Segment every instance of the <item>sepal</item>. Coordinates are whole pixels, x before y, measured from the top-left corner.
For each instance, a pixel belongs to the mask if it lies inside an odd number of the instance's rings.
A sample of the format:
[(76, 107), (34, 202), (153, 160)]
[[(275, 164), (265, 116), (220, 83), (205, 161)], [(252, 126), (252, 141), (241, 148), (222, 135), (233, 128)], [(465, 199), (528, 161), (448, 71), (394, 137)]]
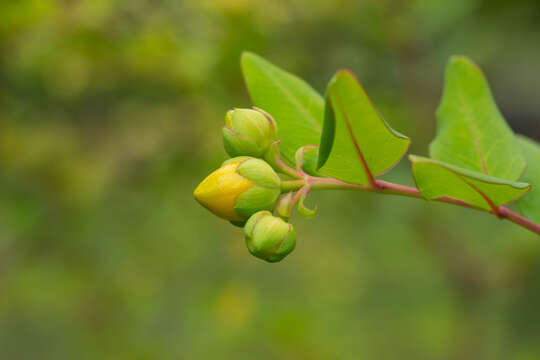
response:
[(293, 192), (291, 191), (290, 191), (279, 200), (277, 207), (277, 212), (279, 216), (285, 219), (289, 219), (291, 215), (292, 211), (293, 204), (292, 203)]
[(317, 205), (316, 207), (312, 209), (308, 208), (305, 204), (305, 200), (307, 196), (308, 192), (306, 191), (302, 191), (299, 201), (297, 209), (298, 209), (298, 213), (307, 218), (311, 218), (315, 216), (317, 212)]

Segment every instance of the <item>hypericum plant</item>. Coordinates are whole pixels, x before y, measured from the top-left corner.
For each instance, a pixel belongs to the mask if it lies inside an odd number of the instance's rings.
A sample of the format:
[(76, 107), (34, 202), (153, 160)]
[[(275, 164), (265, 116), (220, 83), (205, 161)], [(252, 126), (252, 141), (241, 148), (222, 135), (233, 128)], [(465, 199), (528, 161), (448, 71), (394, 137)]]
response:
[[(434, 200), (484, 211), (540, 234), (540, 146), (524, 136), (515, 136), (496, 106), (488, 84), (481, 70), (467, 57), (455, 56), (448, 61), (442, 100), (437, 112), (437, 135), (430, 145), (430, 157), (409, 155), (417, 188), (376, 179), (398, 163), (408, 150), (410, 139), (391, 128), (381, 116), (354, 75), (348, 70), (339, 70), (330, 81), (324, 98), (302, 80), (282, 70), (256, 55), (245, 52), (241, 60), (242, 70), (254, 105), (254, 109), (236, 109), (227, 113), (223, 130), (223, 141), (227, 153), (233, 157), (205, 179), (194, 192), (195, 198), (213, 213), (239, 226), (243, 226), (248, 248), (253, 255), (270, 262), (280, 261), (295, 248), (295, 232), (288, 220), (294, 207), (304, 216), (311, 217), (316, 213), (305, 206), (304, 201), (311, 190), (330, 189), (360, 190)], [(504, 206), (515, 200), (518, 213)]]

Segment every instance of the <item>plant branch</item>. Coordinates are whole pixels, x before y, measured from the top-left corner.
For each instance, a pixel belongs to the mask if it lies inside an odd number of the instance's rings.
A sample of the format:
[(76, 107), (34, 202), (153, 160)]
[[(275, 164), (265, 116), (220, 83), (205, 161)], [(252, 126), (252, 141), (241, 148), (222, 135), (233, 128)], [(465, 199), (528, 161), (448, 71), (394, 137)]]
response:
[(301, 179), (299, 180), (285, 180), (281, 182), (281, 189), (282, 193), (299, 190), (302, 187), (306, 184), (305, 180)]
[[(346, 182), (333, 178), (316, 177), (305, 175), (301, 180), (288, 180), (282, 181), (282, 191), (295, 191), (306, 185), (315, 190), (328, 189), (370, 191), (385, 194), (390, 194), (421, 199), (425, 199), (417, 188), (389, 182), (381, 180), (375, 180), (375, 184), (359, 185)], [(441, 202), (474, 209), (490, 213), (501, 219), (506, 219), (535, 233), (540, 235), (540, 225), (524, 217), (504, 206), (488, 210), (476, 207), (464, 201), (445, 196), (438, 198), (432, 200), (434, 201)]]

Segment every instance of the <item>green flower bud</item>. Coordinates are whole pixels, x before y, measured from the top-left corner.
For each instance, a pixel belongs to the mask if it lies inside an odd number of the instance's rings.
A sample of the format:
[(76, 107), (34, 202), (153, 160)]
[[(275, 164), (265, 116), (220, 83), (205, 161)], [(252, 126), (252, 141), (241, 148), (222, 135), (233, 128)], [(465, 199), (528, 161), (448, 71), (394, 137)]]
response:
[(281, 260), (294, 250), (296, 243), (296, 235), (293, 226), (282, 219), (278, 217), (273, 216), (271, 212), (267, 211), (260, 211), (251, 216), (244, 227), (244, 231), (247, 247), (251, 254), (261, 259), (271, 262), (277, 262)]
[(225, 125), (222, 130), (224, 147), (227, 153), (232, 157), (245, 155), (259, 158), (263, 156), (275, 139), (277, 131), (277, 127), (274, 120), (267, 114), (261, 111), (248, 109), (234, 109), (227, 113), (225, 119)]
[(297, 166), (301, 166), (304, 171), (308, 174), (314, 176), (322, 176), (317, 172), (319, 153), (319, 146), (311, 145), (307, 145), (298, 149), (295, 155), (295, 161)]
[(272, 167), (262, 160), (249, 157), (237, 157), (226, 161), (220, 168), (212, 173), (200, 183), (194, 192), (194, 197), (199, 203), (218, 216), (238, 224), (246, 220), (253, 214), (262, 210), (273, 210), (281, 191), (281, 180)]

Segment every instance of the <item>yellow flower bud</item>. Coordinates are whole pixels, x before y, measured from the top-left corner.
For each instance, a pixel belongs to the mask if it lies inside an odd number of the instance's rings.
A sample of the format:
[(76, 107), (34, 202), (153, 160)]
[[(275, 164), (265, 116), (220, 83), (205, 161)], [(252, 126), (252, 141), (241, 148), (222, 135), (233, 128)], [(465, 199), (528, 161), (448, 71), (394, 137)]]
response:
[(216, 215), (227, 220), (235, 222), (241, 222), (246, 220), (254, 213), (261, 210), (268, 210), (273, 209), (281, 192), (280, 187), (280, 178), (268, 164), (262, 160), (249, 157), (240, 157), (231, 159), (224, 163), (222, 167), (212, 173), (200, 183), (194, 192), (195, 199), (202, 205)]

